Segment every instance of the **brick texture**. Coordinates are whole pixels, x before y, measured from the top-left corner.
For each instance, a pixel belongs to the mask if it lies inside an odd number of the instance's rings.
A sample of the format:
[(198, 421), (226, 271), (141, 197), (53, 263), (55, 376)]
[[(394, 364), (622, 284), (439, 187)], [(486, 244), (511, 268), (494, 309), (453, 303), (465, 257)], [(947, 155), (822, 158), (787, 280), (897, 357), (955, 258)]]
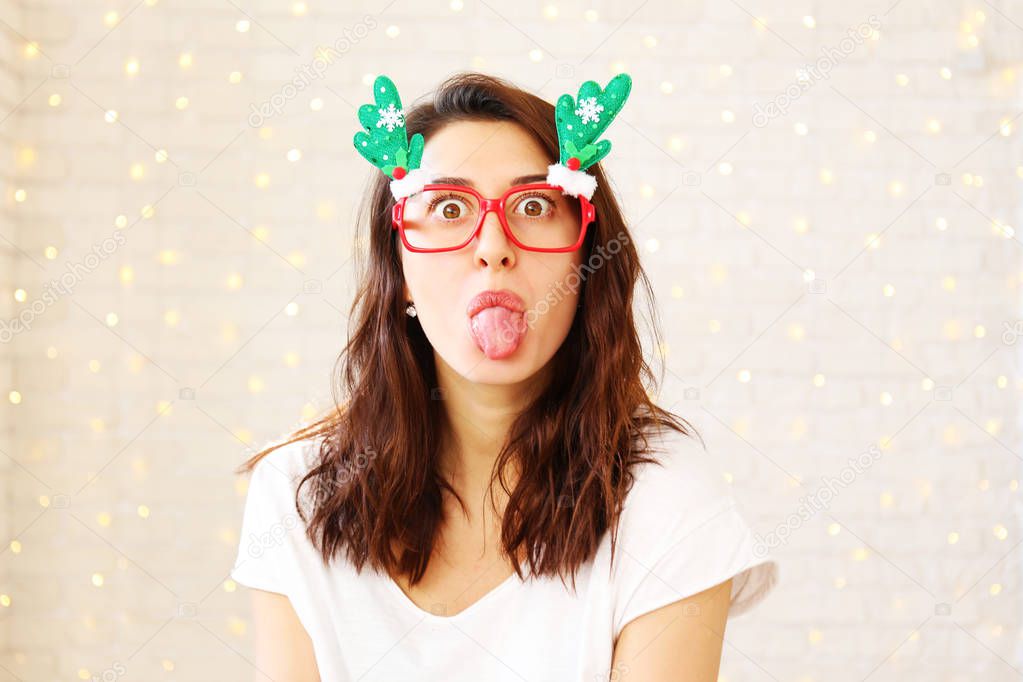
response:
[[(330, 406), (330, 370), (343, 343), (354, 278), (353, 220), (371, 169), (351, 148), (356, 113), (375, 74), (388, 73), (411, 102), (454, 71), (476, 69), (511, 79), (551, 101), (588, 78), (605, 82), (620, 68), (634, 75), (633, 98), (608, 133), (615, 150), (605, 161), (652, 280), (664, 336), (652, 357), (665, 371), (659, 402), (693, 420), (730, 478), (748, 518), (781, 563), (781, 585), (761, 607), (729, 624), (720, 679), (809, 682), (845, 680), (1016, 680), (1023, 672), (1020, 578), (1020, 339), (1023, 335), (1020, 218), (1023, 2), (640, 2), (270, 2), (0, 0), (0, 540), (0, 680), (233, 680), (250, 678), (252, 633), (245, 590), (229, 582), (246, 487), (231, 472), (243, 457)], [(318, 47), (341, 53), (320, 73), (313, 72)]]

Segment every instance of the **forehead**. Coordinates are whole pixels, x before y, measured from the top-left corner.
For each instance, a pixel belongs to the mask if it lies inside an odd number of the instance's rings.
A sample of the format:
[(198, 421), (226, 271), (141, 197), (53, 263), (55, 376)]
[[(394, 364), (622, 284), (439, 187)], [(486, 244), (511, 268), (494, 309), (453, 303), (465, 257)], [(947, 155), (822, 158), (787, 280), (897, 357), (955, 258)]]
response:
[(456, 176), (468, 179), (480, 190), (499, 191), (506, 189), (514, 178), (534, 174), (546, 175), (548, 165), (552, 162), (538, 141), (520, 125), (511, 121), (457, 121), (445, 125), (431, 135), (424, 145), (422, 163), (444, 176)]

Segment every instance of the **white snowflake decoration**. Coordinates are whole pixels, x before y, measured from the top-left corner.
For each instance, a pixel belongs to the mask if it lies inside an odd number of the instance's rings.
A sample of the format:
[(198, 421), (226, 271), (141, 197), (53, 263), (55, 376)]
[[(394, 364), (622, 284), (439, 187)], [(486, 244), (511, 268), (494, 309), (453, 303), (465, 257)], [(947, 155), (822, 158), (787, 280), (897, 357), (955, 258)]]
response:
[(596, 97), (582, 98), (579, 103), (579, 108), (576, 109), (574, 113), (581, 118), (582, 123), (585, 125), (591, 121), (595, 122), (599, 122), (599, 112), (603, 111), (604, 107), (596, 102)]
[(395, 108), (394, 104), (390, 103), (387, 109), (378, 108), (379, 118), (376, 124), (377, 127), (386, 126), (388, 132), (393, 132), (394, 128), (404, 126), (403, 118), (404, 114), (403, 110)]

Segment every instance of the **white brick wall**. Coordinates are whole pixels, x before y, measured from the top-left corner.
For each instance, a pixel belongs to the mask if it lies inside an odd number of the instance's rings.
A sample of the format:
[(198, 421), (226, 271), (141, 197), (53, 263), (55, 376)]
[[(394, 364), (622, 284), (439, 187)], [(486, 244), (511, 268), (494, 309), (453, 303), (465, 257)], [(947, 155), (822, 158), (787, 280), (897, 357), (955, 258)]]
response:
[[(18, 261), (17, 252), (13, 245), (20, 235), (21, 229), (11, 208), (16, 184), (15, 156), (8, 153), (10, 136), (16, 122), (8, 118), (4, 119), (21, 97), (22, 86), (20, 74), (16, 65), (18, 60), (18, 45), (10, 32), (1, 32), (0, 37), (0, 116), (0, 140), (6, 153), (0, 155), (0, 186), (3, 198), (0, 207), (0, 320), (7, 321), (14, 313), (14, 274)], [(0, 507), (5, 511), (0, 516), (0, 536), (7, 545), (14, 533), (7, 511), (10, 507), (15, 482), (20, 473), (13, 461), (13, 415), (11, 410), (0, 408), (0, 494)], [(4, 335), (4, 327), (0, 325), (0, 383), (7, 394), (14, 382), (15, 374), (10, 344)], [(11, 592), (11, 573), (6, 555), (11, 553), (9, 548), (5, 554), (0, 554), (0, 599)], [(0, 0), (0, 16), (13, 23), (12, 29), (17, 30), (21, 17), (17, 7), (10, 0)], [(9, 614), (0, 612), (0, 642), (9, 641), (11, 630)], [(8, 399), (4, 396), (3, 405), (9, 405)], [(0, 664), (6, 666), (6, 654)]]
[[(0, 572), (0, 679), (245, 679), (251, 643), (245, 592), (224, 581), (233, 558), (244, 491), (229, 472), (247, 453), (330, 405), (329, 373), (342, 341), (352, 287), (352, 218), (371, 168), (350, 149), (356, 114), (374, 74), (391, 74), (409, 102), (455, 71), (474, 68), (510, 78), (551, 100), (588, 78), (605, 82), (620, 67), (635, 77), (633, 98), (609, 133), (616, 149), (606, 162), (641, 245), (664, 323), (666, 371), (661, 403), (693, 419), (729, 473), (749, 518), (766, 540), (854, 458), (877, 446), (879, 455), (774, 550), (782, 564), (782, 585), (760, 609), (728, 626), (722, 680), (1011, 680), (1023, 673), (1020, 602), (1019, 431), (1020, 235), (1020, 152), (1023, 2), (787, 2), (465, 2), (458, 12), (446, 2), (308, 3), (303, 16), (288, 2), (0, 2), (0, 115), (0, 173), (0, 309), (6, 322), (45, 295), (47, 282), (77, 271), (73, 286), (33, 318), (32, 330), (0, 345), (0, 451), (4, 486)], [(352, 48), (257, 130), (248, 123), (253, 106), (272, 98), (324, 46), (348, 36)], [(797, 81), (797, 72), (873, 17), (881, 29), (835, 59), (828, 77)], [(800, 92), (783, 114), (759, 126), (752, 115), (794, 85)]]

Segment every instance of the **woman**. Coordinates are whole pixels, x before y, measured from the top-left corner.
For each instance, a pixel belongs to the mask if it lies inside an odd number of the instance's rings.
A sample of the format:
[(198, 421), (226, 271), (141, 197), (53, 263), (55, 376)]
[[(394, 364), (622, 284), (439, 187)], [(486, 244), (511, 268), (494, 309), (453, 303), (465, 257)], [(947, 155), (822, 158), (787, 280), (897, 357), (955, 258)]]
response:
[(353, 309), (354, 332), (342, 356), (345, 402), (333, 413), (251, 459), (243, 468), (252, 471), (234, 580), (253, 588), (256, 677), (283, 680), (379, 680), (566, 681), (621, 680), (710, 682), (717, 679), (726, 620), (761, 600), (777, 581), (775, 561), (760, 554), (727, 486), (688, 422), (653, 404), (643, 381), (652, 380), (633, 317), (633, 288), (639, 278), (651, 290), (603, 170), (594, 165), (593, 221), (586, 218), (588, 201), (543, 183), (560, 149), (552, 105), (500, 79), (469, 73), (449, 78), (433, 96), (404, 113), (404, 125), (425, 138), (421, 166), (434, 170), (430, 184), (396, 202), (387, 175), (377, 175), (368, 197), (369, 254)]

